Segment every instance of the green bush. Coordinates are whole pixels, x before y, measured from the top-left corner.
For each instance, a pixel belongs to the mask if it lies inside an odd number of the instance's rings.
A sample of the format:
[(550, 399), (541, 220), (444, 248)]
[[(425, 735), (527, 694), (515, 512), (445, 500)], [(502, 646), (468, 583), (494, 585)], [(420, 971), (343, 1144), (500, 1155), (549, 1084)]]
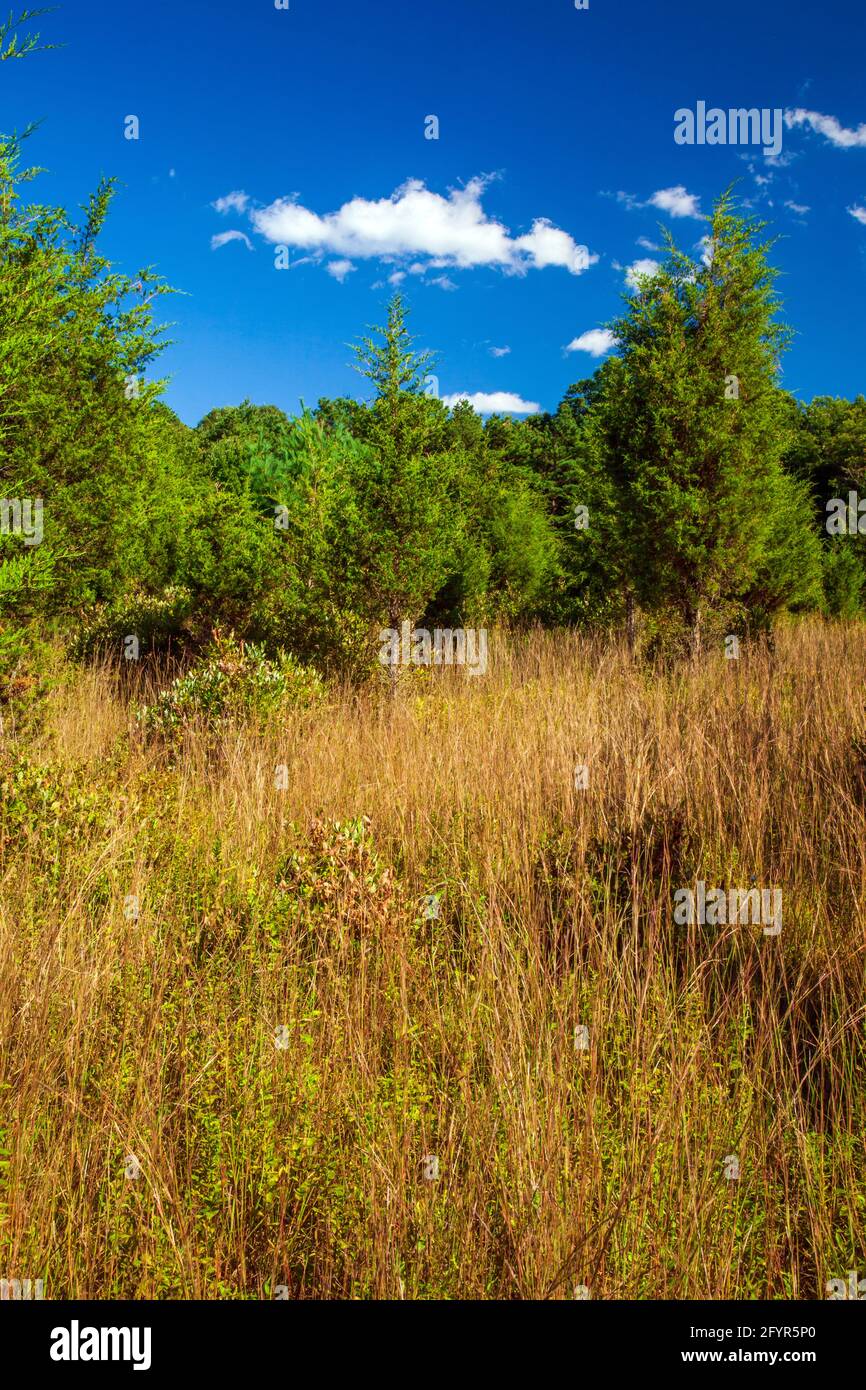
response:
[(851, 544), (848, 536), (831, 540), (822, 547), (823, 565), (823, 586), (826, 612), (833, 617), (854, 618), (862, 614), (864, 585), (866, 578), (860, 546)]
[(324, 685), (317, 672), (281, 651), (275, 660), (268, 659), (262, 646), (239, 641), (232, 632), (226, 636), (216, 634), (211, 645), (196, 665), (159, 694), (154, 704), (141, 707), (137, 715), (140, 724), (146, 731), (167, 735), (180, 734), (191, 722), (215, 728), (226, 722), (244, 719), (265, 719), (286, 707), (305, 707), (318, 701), (324, 695)]
[(168, 586), (158, 594), (149, 594), (134, 586), (110, 602), (96, 608), (79, 630), (72, 643), (71, 652), (77, 660), (100, 654), (122, 656), (122, 644), (127, 636), (134, 635), (138, 638), (141, 654), (164, 648), (170, 640), (181, 636), (184, 622), (192, 610), (192, 596), (184, 586)]

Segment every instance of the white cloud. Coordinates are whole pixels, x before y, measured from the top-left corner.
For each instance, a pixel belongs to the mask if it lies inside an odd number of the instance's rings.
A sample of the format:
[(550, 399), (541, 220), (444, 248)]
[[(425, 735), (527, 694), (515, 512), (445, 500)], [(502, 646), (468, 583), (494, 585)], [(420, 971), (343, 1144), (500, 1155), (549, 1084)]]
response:
[(699, 207), (699, 198), (695, 195), (690, 194), (682, 184), (665, 189), (659, 190), (652, 194), (646, 206), (652, 206), (668, 213), (672, 218), (689, 217), (701, 220), (704, 216)]
[[(703, 220), (705, 215), (700, 210), (698, 196), (689, 193), (683, 185), (678, 185), (655, 191), (646, 202), (642, 202), (630, 193), (619, 191), (615, 199), (630, 211), (652, 207), (668, 213), (672, 218), (683, 217), (691, 217)], [(646, 245), (646, 249), (658, 249), (651, 246), (642, 239), (640, 244)]]
[(713, 239), (709, 236), (703, 236), (696, 245), (695, 249), (700, 250), (702, 263), (708, 267), (711, 265), (714, 253), (714, 244)]
[(493, 346), (489, 349), (490, 355), (496, 358), (500, 358), (510, 354), (511, 350), (510, 346), (499, 347)]
[(811, 211), (810, 206), (806, 205), (802, 205), (790, 200), (785, 202), (784, 206), (798, 215), (803, 215)]
[(327, 272), (341, 284), (345, 281), (347, 275), (357, 269), (349, 259), (339, 259), (328, 263), (325, 268)]
[(393, 286), (398, 286), (406, 279), (405, 272), (401, 271), (397, 271), (388, 276), (388, 283)]
[(457, 285), (447, 275), (442, 275), (431, 279), (428, 283), (435, 285), (446, 291), (453, 291), (457, 289)]
[(225, 245), (231, 242), (238, 241), (242, 241), (251, 252), (254, 249), (248, 236), (244, 233), (238, 230), (233, 230), (211, 236), (211, 249), (216, 250)]
[(856, 205), (847, 209), (850, 215), (863, 225), (866, 225), (866, 208)]
[(651, 242), (648, 238), (642, 236), (637, 239), (636, 244), (642, 248), (649, 251), (656, 252), (660, 249), (655, 243)]
[(593, 357), (598, 358), (611, 351), (617, 341), (615, 337), (608, 329), (593, 329), (585, 332), (568, 344), (565, 350), (569, 352), (578, 351), (589, 353)]
[(628, 288), (636, 291), (639, 287), (639, 278), (645, 276), (654, 276), (660, 269), (660, 263), (650, 258), (643, 258), (634, 262), (629, 266), (625, 268), (625, 281)]
[(640, 276), (652, 276), (661, 268), (659, 262), (649, 258), (644, 258), (636, 261), (626, 268), (626, 284), (631, 289), (637, 289)]
[(567, 268), (574, 275), (580, 274), (599, 259), (590, 254), (585, 246), (578, 246), (569, 234), (554, 226), (548, 219), (541, 218), (534, 221), (531, 232), (516, 239), (513, 244), (519, 254), (528, 256), (530, 265), (539, 269), (554, 266)]
[(785, 123), (788, 128), (794, 128), (805, 124), (838, 148), (866, 147), (866, 124), (861, 124), (855, 130), (843, 127), (837, 118), (801, 108), (785, 111)]
[(460, 402), (467, 401), (478, 414), (506, 413), (527, 415), (540, 413), (540, 404), (524, 401), (520, 396), (513, 393), (500, 391), (491, 393), (477, 392), (473, 394), (465, 393), (456, 393), (442, 397), (443, 403), (450, 409)]
[[(468, 268), (484, 265), (523, 275), (530, 268), (561, 267), (577, 276), (599, 259), (543, 217), (535, 219), (528, 233), (514, 238), (506, 227), (486, 214), (481, 203), (488, 181), (477, 177), (460, 189), (452, 189), (446, 197), (429, 190), (421, 180), (410, 179), (389, 197), (373, 201), (356, 196), (334, 212), (320, 215), (285, 197), (250, 213), (253, 226), (269, 241), (323, 254), (329, 253), (348, 258), (411, 259), (410, 273), (421, 273), (428, 268)], [(422, 265), (416, 258), (427, 257)]]
[(212, 206), (218, 213), (225, 213), (233, 210), (239, 214), (244, 214), (249, 202), (248, 194), (240, 190), (236, 190), (214, 201)]

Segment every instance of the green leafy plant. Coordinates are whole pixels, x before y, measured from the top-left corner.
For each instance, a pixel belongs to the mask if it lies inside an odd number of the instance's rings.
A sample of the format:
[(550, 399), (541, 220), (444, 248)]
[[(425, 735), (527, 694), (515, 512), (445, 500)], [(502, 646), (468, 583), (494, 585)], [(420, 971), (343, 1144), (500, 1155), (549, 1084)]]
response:
[(196, 665), (159, 694), (155, 702), (140, 709), (137, 717), (144, 730), (165, 735), (177, 734), (193, 723), (214, 729), (226, 722), (249, 718), (266, 719), (284, 707), (304, 707), (320, 700), (324, 693), (324, 685), (317, 672), (286, 653), (280, 653), (275, 660), (268, 659), (262, 645), (240, 642), (233, 633), (222, 635), (217, 633), (211, 645)]
[(129, 590), (91, 611), (78, 631), (72, 643), (71, 654), (77, 658), (114, 654), (121, 655), (121, 643), (127, 635), (134, 634), (138, 638), (142, 653), (159, 649), (173, 637), (181, 636), (184, 622), (192, 609), (192, 596), (184, 586), (168, 586), (157, 594), (150, 594), (133, 585)]

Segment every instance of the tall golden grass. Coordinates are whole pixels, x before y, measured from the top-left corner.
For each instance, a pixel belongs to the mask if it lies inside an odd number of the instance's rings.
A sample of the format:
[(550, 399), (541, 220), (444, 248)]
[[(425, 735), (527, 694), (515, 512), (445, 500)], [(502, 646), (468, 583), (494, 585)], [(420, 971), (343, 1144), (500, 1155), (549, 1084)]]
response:
[[(73, 673), (53, 691), (43, 723), (0, 748), (2, 889), (0, 912), (0, 1277), (44, 1280), (46, 1297), (575, 1298), (823, 1298), (827, 1280), (866, 1267), (866, 1104), (863, 1085), (866, 864), (865, 629), (805, 622), (784, 629), (775, 646), (655, 671), (631, 662), (622, 647), (563, 633), (492, 639), (487, 677), (450, 671), (407, 681), (396, 699), (348, 690), (269, 725), (193, 731), (175, 752), (136, 731), (131, 697), (107, 670)], [(758, 925), (676, 926), (672, 896), (698, 879), (717, 886), (782, 888), (783, 932), (771, 938)], [(422, 1159), (438, 1157), (439, 1179), (426, 1181)], [(588, 766), (588, 788), (575, 788), (575, 764)], [(289, 769), (285, 791), (274, 785), (277, 764)], [(439, 916), (425, 916), (426, 895), (438, 897)]]

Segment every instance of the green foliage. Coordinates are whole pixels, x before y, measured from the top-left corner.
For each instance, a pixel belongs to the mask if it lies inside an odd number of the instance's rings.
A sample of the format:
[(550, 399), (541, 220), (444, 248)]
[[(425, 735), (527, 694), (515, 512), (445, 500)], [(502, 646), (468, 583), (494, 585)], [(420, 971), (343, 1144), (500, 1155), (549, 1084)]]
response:
[(866, 541), (858, 528), (856, 535), (837, 538), (827, 534), (828, 503), (839, 498), (847, 504), (851, 491), (861, 499), (866, 491), (866, 399), (862, 395), (851, 401), (828, 397), (818, 397), (806, 405), (791, 401), (793, 433), (785, 461), (786, 467), (810, 489), (814, 500), (814, 520), (823, 541), (821, 548), (825, 610), (833, 616), (853, 617), (862, 611), (866, 569)]
[(763, 225), (737, 215), (727, 194), (716, 204), (700, 265), (679, 250), (667, 236), (667, 261), (653, 277), (643, 277), (623, 316), (614, 325), (620, 353), (619, 366), (609, 371), (599, 399), (592, 404), (590, 431), (600, 440), (599, 459), (615, 485), (616, 543), (627, 560), (629, 586), (646, 609), (673, 608), (696, 650), (710, 623), (722, 628), (754, 598), (763, 620), (786, 605), (804, 601), (814, 591), (819, 571), (815, 547), (795, 548), (808, 529), (808, 503), (804, 493), (786, 483), (781, 460), (788, 439), (786, 402), (777, 384), (780, 356), (790, 335), (777, 321), (776, 273), (768, 263), (769, 244), (759, 240)]
[[(76, 226), (62, 210), (22, 201), (22, 192), (39, 171), (21, 166), (23, 137), (0, 137), (0, 495), (44, 504), (44, 535), (30, 548), (22, 536), (0, 536), (0, 676), (9, 677), (27, 645), (27, 623), (55, 614), (70, 618), (82, 604), (108, 600), (133, 573), (145, 584), (158, 555), (165, 580), (173, 562), (170, 516), (177, 520), (174, 490), (166, 484), (164, 420), (153, 408), (159, 385), (143, 382), (143, 373), (161, 351), (160, 330), (154, 323), (149, 305), (167, 289), (151, 271), (143, 270), (135, 281), (112, 270), (95, 248), (114, 191), (111, 180), (102, 181)], [(0, 58), (20, 57), (38, 47), (36, 35), (18, 40), (11, 20), (0, 28)], [(19, 23), (41, 12), (25, 12)], [(140, 543), (146, 531), (151, 545)]]
[(866, 397), (860, 395), (852, 401), (830, 397), (815, 397), (808, 405), (792, 402), (794, 432), (786, 457), (786, 465), (795, 473), (813, 486), (816, 496), (816, 504), (823, 523), (827, 501), (832, 497), (846, 495), (850, 488), (866, 490)]
[(356, 349), (359, 370), (376, 388), (367, 440), (369, 447), (359, 458), (351, 479), (351, 556), (344, 557), (366, 585), (370, 626), (386, 622), (391, 628), (420, 617), (453, 568), (462, 523), (455, 506), (458, 480), (454, 457), (443, 449), (445, 412), (440, 402), (420, 393), (431, 359), (429, 353), (415, 354), (406, 324), (406, 312), (399, 293), (390, 302), (380, 344), (366, 337)]
[(535, 490), (520, 478), (510, 483), (501, 483), (494, 498), (485, 527), (489, 554), (489, 587), (496, 598), (495, 614), (515, 618), (531, 615), (536, 609), (554, 572), (557, 559), (556, 539)]
[(17, 144), (0, 142), (0, 483), (6, 496), (45, 497), (45, 542), (54, 555), (54, 595), (59, 609), (108, 596), (129, 561), (130, 521), (141, 507), (146, 484), (156, 491), (152, 468), (157, 450), (151, 408), (159, 386), (142, 381), (144, 371), (161, 349), (149, 305), (167, 289), (151, 271), (142, 271), (136, 282), (113, 271), (94, 246), (109, 206), (113, 185), (106, 180), (89, 201), (81, 226), (74, 226), (62, 211), (20, 202), (19, 187), (32, 171), (20, 171)]
[(137, 715), (145, 731), (171, 736), (181, 732), (192, 723), (214, 729), (226, 722), (243, 718), (266, 719), (283, 708), (309, 705), (319, 700), (323, 693), (322, 681), (314, 670), (304, 666), (287, 653), (280, 653), (276, 660), (269, 660), (261, 646), (241, 642), (232, 633), (225, 635), (217, 634), (199, 662), (159, 695), (154, 704), (143, 706)]
[(79, 659), (99, 655), (120, 657), (123, 653), (123, 640), (130, 635), (135, 635), (139, 641), (140, 654), (145, 655), (164, 647), (172, 640), (180, 637), (192, 606), (192, 597), (189, 591), (179, 586), (168, 586), (156, 595), (137, 586), (133, 586), (129, 591), (116, 595), (109, 603), (97, 606), (89, 613), (87, 622), (79, 629), (71, 646), (71, 654)]
[(866, 584), (866, 571), (863, 564), (862, 549), (853, 547), (851, 537), (829, 538), (822, 548), (823, 586), (825, 609), (830, 616), (846, 619), (852, 619), (862, 614)]
[(52, 590), (54, 580), (53, 558), (49, 549), (42, 546), (18, 551), (5, 543), (7, 538), (0, 535), (0, 683), (9, 678), (21, 660), (28, 645), (26, 622), (39, 608), (41, 599)]
[(37, 849), (42, 856), (42, 871), (47, 877), (47, 886), (51, 885), (63, 871), (65, 858), (72, 858), (77, 841), (88, 834), (105, 832), (111, 799), (106, 789), (94, 788), (80, 769), (73, 770), (35, 760), (18, 747), (12, 746), (0, 767), (0, 840)]
[[(0, 139), (0, 493), (9, 498), (44, 498), (44, 539), (29, 547), (20, 535), (0, 535), (0, 677), (9, 684), (27, 656), (29, 625), (50, 620), (75, 627), (74, 651), (84, 658), (134, 632), (146, 652), (178, 639), (199, 645), (215, 627), (235, 632), (278, 661), (284, 650), (326, 672), (363, 678), (375, 664), (380, 629), (408, 622), (455, 627), (507, 620), (611, 625), (642, 605), (660, 631), (690, 630), (694, 647), (709, 628), (765, 629), (777, 612), (822, 604), (832, 613), (856, 612), (863, 592), (863, 547), (854, 539), (856, 561), (822, 541), (814, 516), (824, 490), (860, 486), (866, 478), (866, 402), (820, 400), (800, 408), (778, 388), (778, 368), (788, 332), (777, 323), (778, 300), (760, 225), (737, 216), (727, 194), (715, 208), (705, 257), (699, 265), (669, 242), (666, 264), (635, 293), (615, 327), (620, 349), (591, 379), (571, 386), (554, 415), (482, 421), (465, 402), (450, 412), (425, 390), (432, 358), (414, 347), (402, 298), (394, 295), (383, 327), (356, 345), (357, 368), (375, 391), (370, 402), (326, 398), (294, 420), (273, 404), (216, 408), (191, 431), (158, 399), (162, 383), (144, 378), (165, 344), (151, 307), (168, 289), (151, 269), (125, 277), (96, 251), (114, 187), (102, 181), (76, 223), (61, 209), (23, 201), (23, 191), (39, 171), (21, 166), (21, 137)], [(36, 37), (18, 38), (12, 20), (0, 29), (0, 59), (34, 51)], [(726, 399), (725, 384), (738, 377), (738, 399)], [(587, 528), (574, 526), (580, 507), (589, 513)]]
[(55, 48), (59, 45), (49, 44), (39, 44), (39, 34), (27, 34), (21, 39), (17, 32), (18, 27), (51, 12), (45, 8), (37, 10), (24, 10), (16, 17), (11, 13), (7, 20), (0, 22), (0, 62), (21, 58), (31, 53)]

